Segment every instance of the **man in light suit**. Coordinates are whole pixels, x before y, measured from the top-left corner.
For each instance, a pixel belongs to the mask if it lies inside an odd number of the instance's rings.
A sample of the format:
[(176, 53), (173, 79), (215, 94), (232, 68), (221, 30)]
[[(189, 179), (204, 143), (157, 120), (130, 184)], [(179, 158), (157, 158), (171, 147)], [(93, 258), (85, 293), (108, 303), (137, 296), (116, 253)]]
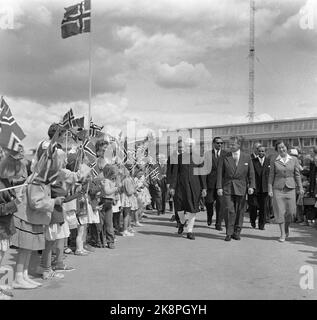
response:
[(230, 241), (231, 239), (240, 240), (240, 233), (242, 228), (246, 202), (246, 193), (253, 194), (255, 187), (255, 176), (252, 161), (250, 155), (244, 153), (240, 150), (242, 139), (236, 136), (230, 137), (229, 145), (231, 152), (219, 160), (217, 171), (217, 194), (224, 197), (224, 203), (226, 230), (226, 236), (225, 241)]
[(261, 146), (258, 149), (258, 157), (253, 159), (252, 160), (254, 168), (255, 173), (255, 177), (256, 189), (254, 195), (250, 196), (254, 198), (255, 200), (252, 206), (249, 207), (250, 219), (251, 225), (254, 229), (256, 227), (256, 223), (257, 213), (258, 211), (259, 218), (258, 222), (258, 226), (260, 230), (264, 230), (265, 220), (265, 204), (267, 200), (268, 196), (268, 178), (270, 170), (270, 160), (265, 154), (265, 147)]
[(213, 140), (213, 147), (212, 151), (207, 151), (205, 157), (205, 161), (209, 161), (212, 164), (210, 172), (206, 177), (207, 191), (207, 195), (205, 199), (206, 203), (207, 213), (207, 223), (210, 227), (212, 220), (214, 209), (214, 203), (216, 208), (216, 221), (215, 226), (216, 230), (222, 231), (221, 225), (224, 218), (222, 202), (223, 197), (218, 196), (216, 187), (217, 177), (217, 170), (218, 164), (220, 160), (226, 153), (222, 148), (223, 144), (223, 141), (221, 137), (215, 137)]

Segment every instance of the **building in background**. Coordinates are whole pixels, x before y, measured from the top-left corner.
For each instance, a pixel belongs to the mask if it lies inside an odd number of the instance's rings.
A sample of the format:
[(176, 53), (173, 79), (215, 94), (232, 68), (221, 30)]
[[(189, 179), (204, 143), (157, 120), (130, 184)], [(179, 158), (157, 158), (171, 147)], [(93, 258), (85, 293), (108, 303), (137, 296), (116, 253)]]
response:
[(296, 148), (305, 153), (309, 153), (315, 145), (317, 147), (317, 117), (310, 117), (308, 118), (304, 118), (258, 122), (238, 124), (219, 125), (207, 127), (185, 128), (174, 130), (165, 130), (159, 142), (163, 150), (165, 145), (175, 145), (179, 136), (186, 137), (191, 137), (195, 138), (200, 137), (201, 144), (203, 145), (204, 138), (206, 140), (205, 149), (210, 150), (212, 145), (211, 141), (213, 137), (219, 136), (223, 138), (225, 144), (224, 149), (228, 148), (228, 143), (230, 136), (236, 135), (244, 137), (243, 150), (251, 153), (253, 144), (258, 141), (265, 147), (267, 148), (269, 153), (274, 152), (274, 144), (278, 139), (282, 139), (291, 145), (289, 146)]

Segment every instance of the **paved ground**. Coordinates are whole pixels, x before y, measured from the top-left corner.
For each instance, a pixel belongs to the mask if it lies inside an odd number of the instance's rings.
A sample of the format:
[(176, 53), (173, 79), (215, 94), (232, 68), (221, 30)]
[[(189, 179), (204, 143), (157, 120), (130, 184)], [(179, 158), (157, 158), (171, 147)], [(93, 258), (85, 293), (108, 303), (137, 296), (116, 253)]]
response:
[[(116, 250), (98, 249), (87, 257), (82, 257), (69, 255), (66, 260), (69, 265), (76, 267), (76, 271), (65, 273), (65, 279), (47, 282), (40, 288), (32, 290), (14, 290), (15, 299), (124, 299), (209, 299), (317, 299), (317, 279), (314, 290), (304, 290), (300, 288), (300, 268), (304, 265), (311, 265), (317, 273), (317, 229), (296, 225), (291, 228), (290, 239), (284, 243), (277, 242), (279, 234), (277, 225), (269, 224), (264, 231), (251, 228), (246, 217), (241, 241), (224, 242), (224, 231), (220, 232), (206, 225), (206, 213), (202, 212), (197, 215), (197, 221), (195, 229), (196, 240), (192, 241), (178, 235), (174, 224), (169, 221), (171, 214), (157, 216), (153, 213), (148, 213), (148, 218), (144, 220), (144, 227), (140, 227), (135, 237), (131, 238), (118, 237)], [(16, 250), (10, 250), (6, 257), (7, 263), (12, 264)]]

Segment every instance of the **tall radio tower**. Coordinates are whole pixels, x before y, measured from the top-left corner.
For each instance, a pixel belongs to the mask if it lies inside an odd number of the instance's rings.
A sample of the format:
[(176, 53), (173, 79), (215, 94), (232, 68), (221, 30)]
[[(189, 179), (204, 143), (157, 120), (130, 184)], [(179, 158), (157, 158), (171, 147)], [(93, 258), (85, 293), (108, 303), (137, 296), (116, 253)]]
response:
[(255, 47), (255, 0), (250, 0), (250, 27), (249, 48), (249, 109), (248, 114), (249, 122), (253, 122), (255, 113), (254, 110), (254, 88), (255, 74), (254, 69)]

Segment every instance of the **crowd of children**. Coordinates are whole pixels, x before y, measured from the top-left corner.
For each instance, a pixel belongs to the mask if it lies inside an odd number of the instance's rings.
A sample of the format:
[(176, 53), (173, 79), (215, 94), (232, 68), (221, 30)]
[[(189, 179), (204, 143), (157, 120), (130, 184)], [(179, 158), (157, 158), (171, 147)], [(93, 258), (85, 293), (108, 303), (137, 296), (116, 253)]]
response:
[[(11, 287), (5, 284), (0, 286), (0, 299), (11, 299), (12, 295), (11, 289), (33, 289), (43, 285), (29, 276), (31, 253), (38, 255), (38, 264), (35, 272), (45, 280), (64, 278), (64, 271), (71, 271), (76, 269), (65, 264), (65, 254), (73, 254), (85, 257), (95, 251), (93, 247), (115, 249), (116, 236), (131, 237), (135, 235), (135, 227), (143, 227), (140, 221), (143, 216), (145, 207), (151, 203), (151, 199), (148, 189), (148, 181), (146, 166), (136, 166), (124, 164), (112, 164), (99, 161), (99, 169), (97, 175), (93, 175), (91, 169), (85, 162), (85, 156), (80, 148), (66, 156), (60, 145), (55, 144), (48, 159), (44, 160), (43, 153), (49, 154), (47, 149), (52, 147), (49, 141), (42, 141), (38, 147), (32, 165), (28, 170), (23, 158), (23, 148), (18, 152), (8, 152), (0, 162), (0, 188), (5, 191), (0, 192), (0, 267), (6, 251), (12, 246), (18, 250), (16, 262), (14, 280)], [(50, 126), (48, 138), (52, 139), (58, 127)]]

